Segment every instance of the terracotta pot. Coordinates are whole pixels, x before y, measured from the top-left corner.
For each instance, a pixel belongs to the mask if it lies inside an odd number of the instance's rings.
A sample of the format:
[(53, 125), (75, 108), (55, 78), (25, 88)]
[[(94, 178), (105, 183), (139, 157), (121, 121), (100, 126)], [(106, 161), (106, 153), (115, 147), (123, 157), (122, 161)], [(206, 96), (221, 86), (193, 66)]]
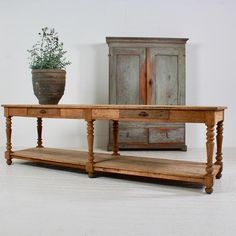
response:
[(33, 88), (35, 96), (39, 99), (39, 104), (58, 104), (59, 100), (60, 100), (64, 93), (65, 86), (66, 72), (65, 70), (44, 69), (33, 69), (32, 72), (32, 76)]

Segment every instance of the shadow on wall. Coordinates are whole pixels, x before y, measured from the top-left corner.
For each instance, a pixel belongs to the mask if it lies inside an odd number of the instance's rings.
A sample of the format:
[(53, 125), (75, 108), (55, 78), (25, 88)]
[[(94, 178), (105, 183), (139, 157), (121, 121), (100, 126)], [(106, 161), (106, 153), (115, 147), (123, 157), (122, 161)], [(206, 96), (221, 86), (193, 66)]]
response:
[[(200, 96), (199, 91), (200, 84), (199, 73), (198, 74), (199, 68), (199, 57), (198, 52), (199, 54), (200, 45), (196, 44), (191, 44), (191, 42), (187, 43), (186, 52), (186, 105), (207, 105), (207, 101), (206, 100), (206, 104), (199, 104), (200, 101), (199, 96)], [(186, 137), (187, 145), (190, 147), (202, 147), (202, 144), (198, 142), (200, 141), (198, 140), (203, 140), (205, 139), (200, 139), (201, 135), (205, 133), (201, 131), (201, 126), (203, 130), (205, 127), (201, 124), (202, 125), (191, 124), (187, 124), (186, 133)]]
[[(95, 69), (96, 73), (95, 78), (95, 103), (98, 104), (108, 104), (109, 102), (109, 74), (108, 69), (109, 71), (108, 62), (108, 46), (105, 44), (96, 44), (98, 45), (93, 45), (93, 46), (95, 53)], [(95, 130), (96, 134), (95, 147), (107, 150), (109, 130), (109, 122), (107, 121), (97, 121), (96, 123)]]
[(95, 89), (96, 87), (95, 96), (95, 100), (97, 104), (108, 104), (109, 102), (109, 87), (109, 76), (108, 69), (109, 71), (108, 62), (108, 46), (105, 44), (96, 44), (98, 45), (93, 45), (93, 46), (95, 53), (95, 69), (96, 73), (95, 78), (96, 78), (95, 85), (96, 83)]
[[(74, 75), (76, 78), (76, 82), (78, 86), (78, 89), (76, 93), (76, 99), (77, 103), (95, 104), (99, 104), (108, 103), (108, 48), (106, 44), (82, 44), (74, 46), (74, 51), (76, 51), (76, 55), (75, 61), (78, 61), (73, 69), (78, 72)], [(73, 85), (76, 86), (76, 84)]]
[[(107, 44), (103, 43), (101, 44), (91, 44), (77, 45), (76, 49), (79, 61), (78, 62), (79, 68), (78, 72), (76, 76), (78, 78), (74, 86), (78, 86), (78, 94), (76, 94), (76, 102), (80, 104), (108, 104), (108, 49)], [(95, 121), (95, 147), (106, 149), (108, 141), (108, 121)]]
[(199, 85), (198, 70), (199, 70), (198, 55), (199, 45), (193, 44), (187, 44), (186, 55), (186, 104), (189, 104), (198, 105), (199, 99), (199, 89), (198, 91)]

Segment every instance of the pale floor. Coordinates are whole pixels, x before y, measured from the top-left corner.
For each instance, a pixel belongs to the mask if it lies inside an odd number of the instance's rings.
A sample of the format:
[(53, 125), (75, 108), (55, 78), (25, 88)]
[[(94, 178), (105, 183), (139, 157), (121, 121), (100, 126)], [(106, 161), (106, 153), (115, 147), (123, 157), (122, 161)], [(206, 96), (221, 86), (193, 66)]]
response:
[[(236, 180), (236, 149), (224, 149), (224, 166), (223, 177), (215, 183), (213, 194), (207, 196), (201, 186), (194, 186), (158, 181), (140, 181), (136, 179), (102, 176), (90, 180), (86, 174), (77, 171), (65, 170), (58, 168), (51, 168), (14, 159), (12, 166), (7, 166), (3, 158), (0, 159), (0, 236), (70, 236), (74, 235), (83, 236), (96, 236), (117, 235), (125, 236), (154, 235), (167, 236), (171, 235), (188, 236), (217, 236), (236, 235)], [(130, 152), (130, 154), (144, 155), (153, 157), (158, 156), (169, 158), (173, 155), (176, 159), (193, 160), (204, 160), (205, 149), (191, 149), (186, 152), (171, 151), (163, 152), (152, 151), (146, 152)], [(3, 157), (3, 150), (0, 151), (1, 157)]]

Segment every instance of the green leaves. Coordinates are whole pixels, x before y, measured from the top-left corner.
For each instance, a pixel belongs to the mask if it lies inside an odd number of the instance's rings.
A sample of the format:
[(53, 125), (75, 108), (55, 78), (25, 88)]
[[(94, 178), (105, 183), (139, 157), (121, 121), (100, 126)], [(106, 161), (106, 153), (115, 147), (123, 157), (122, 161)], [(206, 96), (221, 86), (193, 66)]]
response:
[(66, 66), (71, 64), (71, 62), (69, 61), (64, 57), (67, 51), (63, 51), (63, 43), (59, 42), (58, 33), (54, 31), (56, 30), (54, 28), (50, 29), (47, 27), (43, 28), (42, 27), (42, 32), (37, 34), (39, 35), (41, 39), (34, 45), (33, 46), (31, 50), (26, 50), (29, 52), (30, 56), (29, 58), (30, 62), (30, 68), (33, 69), (65, 69)]

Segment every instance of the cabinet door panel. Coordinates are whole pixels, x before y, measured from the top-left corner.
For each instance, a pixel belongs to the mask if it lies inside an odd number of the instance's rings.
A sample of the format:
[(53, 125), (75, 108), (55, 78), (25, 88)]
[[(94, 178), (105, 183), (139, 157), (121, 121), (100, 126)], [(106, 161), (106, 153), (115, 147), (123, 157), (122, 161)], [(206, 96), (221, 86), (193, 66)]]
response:
[(150, 54), (151, 60), (150, 59), (151, 67), (151, 81), (152, 81), (150, 90), (151, 88), (151, 99), (150, 104), (166, 105), (173, 105), (184, 104), (185, 96), (184, 92), (185, 82), (184, 75), (182, 69), (183, 65), (184, 52), (180, 50), (168, 48), (154, 48), (150, 50)]
[(168, 126), (170, 127), (166, 127), (150, 128), (149, 131), (149, 143), (184, 143), (185, 130), (183, 126), (178, 127), (174, 127)]
[(177, 65), (177, 56), (158, 55), (156, 58), (157, 64), (155, 67), (155, 71), (154, 72), (156, 75), (157, 80), (155, 80), (155, 96), (154, 103), (157, 104), (167, 104), (174, 105), (178, 104), (178, 86)]
[(146, 50), (143, 48), (110, 48), (110, 62), (112, 65), (112, 70), (110, 70), (110, 103), (117, 104), (146, 104), (146, 86), (145, 77), (146, 63), (145, 65)]
[[(117, 103), (120, 104), (135, 104), (139, 103), (139, 80), (136, 78), (139, 78), (139, 56), (137, 55), (117, 55), (117, 73), (116, 77), (117, 81), (119, 81), (117, 84)], [(132, 94), (132, 96), (129, 95)]]
[[(140, 123), (130, 122), (128, 123), (124, 122), (120, 122), (119, 135), (119, 143), (122, 144), (128, 143), (141, 144), (147, 144), (148, 142), (148, 128), (142, 126), (142, 124), (140, 127)], [(111, 142), (113, 142), (113, 139), (112, 128), (110, 125), (110, 134)]]

